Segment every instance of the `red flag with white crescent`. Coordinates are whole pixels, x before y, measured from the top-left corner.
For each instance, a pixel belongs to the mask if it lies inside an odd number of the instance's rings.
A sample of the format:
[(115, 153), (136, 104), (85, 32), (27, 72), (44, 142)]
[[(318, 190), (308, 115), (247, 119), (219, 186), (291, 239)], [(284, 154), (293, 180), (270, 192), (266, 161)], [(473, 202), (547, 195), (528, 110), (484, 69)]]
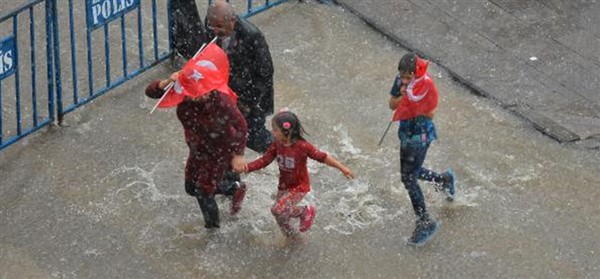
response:
[(214, 90), (216, 90), (223, 94), (230, 96), (235, 103), (237, 100), (237, 95), (228, 87), (229, 75), (229, 61), (226, 53), (218, 46), (212, 42), (197, 55), (186, 63), (180, 71), (178, 80), (174, 84), (172, 88), (164, 94), (168, 94), (158, 106), (163, 108), (176, 106), (184, 100), (185, 96), (196, 98), (200, 97)]
[(416, 60), (415, 79), (408, 84), (406, 90), (406, 94), (403, 95), (394, 113), (392, 120), (395, 121), (410, 119), (420, 115), (424, 115), (434, 111), (437, 107), (438, 103), (438, 92), (433, 80), (427, 73), (428, 61), (417, 56)]

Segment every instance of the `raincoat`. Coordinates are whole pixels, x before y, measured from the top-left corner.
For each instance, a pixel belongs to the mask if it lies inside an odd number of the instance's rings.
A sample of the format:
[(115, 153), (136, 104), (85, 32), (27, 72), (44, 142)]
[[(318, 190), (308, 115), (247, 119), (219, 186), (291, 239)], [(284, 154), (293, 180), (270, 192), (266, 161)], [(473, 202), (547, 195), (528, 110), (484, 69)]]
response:
[[(183, 126), (185, 139), (189, 149), (189, 153), (185, 169), (185, 180), (192, 183), (206, 194), (215, 194), (218, 184), (223, 178), (224, 172), (229, 169), (234, 155), (243, 155), (246, 143), (247, 125), (244, 118), (231, 97), (217, 91), (211, 91), (208, 96), (194, 100), (187, 96), (177, 107), (177, 116)], [(160, 80), (151, 83), (146, 89), (146, 96), (153, 98), (160, 98), (164, 92), (159, 86)]]

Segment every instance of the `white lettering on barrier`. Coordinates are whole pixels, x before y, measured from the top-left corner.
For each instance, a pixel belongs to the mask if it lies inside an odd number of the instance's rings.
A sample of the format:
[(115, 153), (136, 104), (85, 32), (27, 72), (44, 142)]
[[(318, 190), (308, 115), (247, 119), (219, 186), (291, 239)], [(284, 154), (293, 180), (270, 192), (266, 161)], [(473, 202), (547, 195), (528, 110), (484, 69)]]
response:
[(102, 5), (102, 14), (104, 18), (104, 19), (108, 19), (110, 17), (111, 13), (110, 11), (111, 7), (110, 1), (106, 0), (105, 0), (103, 4)]
[(6, 51), (8, 52), (2, 52), (4, 51), (0, 50), (0, 74), (2, 74), (11, 70), (12, 70), (13, 66), (13, 59), (12, 50)]
[(92, 7), (93, 20), (94, 24), (94, 25), (98, 24), (98, 17), (101, 13), (101, 7), (100, 5), (96, 5)]
[(91, 10), (92, 8), (92, 12), (93, 24), (96, 25), (102, 21), (106, 21), (111, 17), (129, 8), (135, 4), (135, 0), (93, 0)]

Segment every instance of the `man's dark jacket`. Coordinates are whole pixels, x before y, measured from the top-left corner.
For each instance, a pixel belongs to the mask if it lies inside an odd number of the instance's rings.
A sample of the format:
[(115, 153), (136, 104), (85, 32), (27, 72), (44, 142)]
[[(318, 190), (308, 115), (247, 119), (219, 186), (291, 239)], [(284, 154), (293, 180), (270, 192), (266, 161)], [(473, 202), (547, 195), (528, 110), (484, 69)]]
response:
[(171, 17), (172, 21), (170, 26), (171, 30), (171, 39), (172, 47), (186, 59), (192, 58), (206, 40), (206, 33), (197, 10), (196, 4), (194, 0), (171, 0)]
[[(238, 96), (238, 103), (249, 108), (252, 116), (265, 116), (273, 113), (274, 103), (273, 75), (274, 71), (271, 55), (266, 41), (260, 30), (246, 19), (237, 16), (234, 28), (235, 32), (234, 43), (233, 47), (226, 50), (230, 61), (230, 78), (229, 85)], [(214, 37), (211, 29), (207, 28), (210, 40)]]

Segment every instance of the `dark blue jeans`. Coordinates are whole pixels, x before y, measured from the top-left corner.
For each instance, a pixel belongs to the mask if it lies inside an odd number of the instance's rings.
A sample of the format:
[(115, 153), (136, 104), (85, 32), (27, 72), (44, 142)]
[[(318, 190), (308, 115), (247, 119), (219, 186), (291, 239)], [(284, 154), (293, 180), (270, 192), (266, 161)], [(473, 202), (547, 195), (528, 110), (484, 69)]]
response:
[(427, 145), (422, 147), (418, 146), (413, 146), (401, 147), (400, 151), (401, 179), (408, 193), (415, 213), (420, 221), (425, 221), (429, 219), (427, 212), (423, 194), (421, 188), (418, 183), (418, 179), (439, 183), (443, 182), (443, 177), (439, 174), (422, 167), (430, 144)]
[(247, 147), (259, 153), (264, 153), (272, 142), (272, 136), (265, 126), (265, 116), (256, 116), (250, 115), (245, 117), (248, 127), (248, 134)]

